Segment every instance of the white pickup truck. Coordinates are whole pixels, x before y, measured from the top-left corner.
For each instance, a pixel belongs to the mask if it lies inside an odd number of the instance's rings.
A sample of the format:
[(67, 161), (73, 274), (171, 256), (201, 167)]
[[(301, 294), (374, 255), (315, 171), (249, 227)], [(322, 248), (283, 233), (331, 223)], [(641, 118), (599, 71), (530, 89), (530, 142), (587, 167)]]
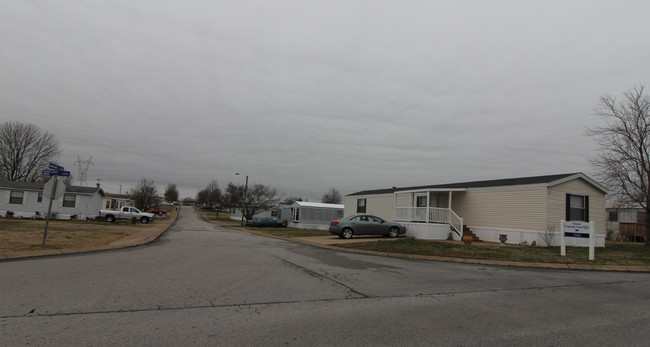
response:
[(99, 210), (99, 217), (104, 217), (107, 222), (113, 222), (117, 219), (132, 219), (134, 218), (144, 224), (154, 221), (154, 214), (142, 212), (134, 207), (129, 206), (125, 206), (120, 209), (116, 211), (112, 210)]

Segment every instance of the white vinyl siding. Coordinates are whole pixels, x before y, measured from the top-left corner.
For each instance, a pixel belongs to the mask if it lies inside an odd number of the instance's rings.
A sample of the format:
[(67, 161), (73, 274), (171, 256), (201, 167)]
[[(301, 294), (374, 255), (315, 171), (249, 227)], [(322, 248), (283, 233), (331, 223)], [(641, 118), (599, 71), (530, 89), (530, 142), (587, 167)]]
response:
[(469, 190), (465, 192), (452, 192), (452, 210), (464, 219), (464, 224), (470, 226), (524, 230), (541, 231), (546, 228), (545, 222), (546, 218), (545, 209), (546, 187), (523, 189), (509, 189), (505, 187), (501, 189), (485, 189)]
[(357, 213), (357, 199), (366, 199), (366, 213), (369, 214), (375, 215), (383, 219), (390, 221), (394, 219), (394, 206), (395, 198), (393, 193), (386, 194), (368, 195), (346, 196), (345, 200), (344, 216), (349, 216)]
[(605, 194), (594, 186), (581, 179), (575, 179), (549, 188), (550, 193), (547, 197), (548, 214), (547, 219), (547, 227), (552, 231), (560, 232), (560, 221), (566, 219), (566, 194), (585, 196), (589, 196), (589, 221), (594, 221), (596, 234), (604, 235), (606, 222)]

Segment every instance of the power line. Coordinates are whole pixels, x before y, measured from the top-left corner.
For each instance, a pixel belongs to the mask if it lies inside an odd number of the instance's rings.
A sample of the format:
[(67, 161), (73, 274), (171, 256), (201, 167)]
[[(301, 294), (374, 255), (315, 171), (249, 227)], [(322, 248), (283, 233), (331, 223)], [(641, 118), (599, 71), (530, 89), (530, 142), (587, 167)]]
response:
[(75, 166), (78, 166), (78, 179), (80, 184), (84, 186), (88, 185), (87, 184), (87, 173), (90, 165), (94, 165), (94, 162), (92, 160), (92, 156), (87, 160), (81, 160), (81, 159), (78, 154), (78, 158), (76, 162), (75, 160)]

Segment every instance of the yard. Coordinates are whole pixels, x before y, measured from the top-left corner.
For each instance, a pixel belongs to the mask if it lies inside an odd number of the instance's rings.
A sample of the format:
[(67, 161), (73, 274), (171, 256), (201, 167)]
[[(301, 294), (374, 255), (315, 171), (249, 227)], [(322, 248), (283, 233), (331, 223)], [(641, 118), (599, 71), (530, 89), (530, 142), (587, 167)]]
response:
[(155, 223), (151, 224), (132, 224), (127, 221), (120, 221), (113, 223), (108, 223), (104, 221), (72, 221), (50, 220), (48, 227), (47, 238), (45, 246), (41, 246), (44, 232), (45, 220), (17, 219), (0, 218), (0, 253), (11, 253), (29, 251), (54, 250), (72, 248), (84, 248), (105, 245), (149, 227), (153, 227)]
[(434, 256), (473, 259), (541, 263), (584, 264), (615, 265), (650, 265), (650, 248), (638, 243), (616, 242), (607, 242), (606, 248), (596, 248), (594, 261), (589, 260), (589, 249), (585, 247), (567, 247), (567, 257), (560, 256), (560, 247), (537, 247), (510, 245), (502, 246), (498, 244), (483, 242), (476, 242), (470, 245), (465, 245), (459, 242), (414, 240), (410, 239), (403, 239), (389, 242), (376, 241), (345, 244), (337, 247), (377, 251), (382, 252)]

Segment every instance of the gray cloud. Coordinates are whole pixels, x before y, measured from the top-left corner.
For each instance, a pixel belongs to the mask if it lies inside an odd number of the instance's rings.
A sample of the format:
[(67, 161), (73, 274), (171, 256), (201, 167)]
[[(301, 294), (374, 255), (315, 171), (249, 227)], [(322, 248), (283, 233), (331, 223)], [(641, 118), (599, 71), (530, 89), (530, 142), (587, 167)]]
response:
[(116, 1), (56, 2), (8, 0), (0, 3), (0, 30), (3, 40), (0, 52), (0, 118), (30, 122), (55, 134), (63, 146), (60, 163), (71, 169), (78, 155), (96, 162), (87, 175), (91, 183), (99, 177), (110, 192), (135, 185), (142, 175), (151, 177), (163, 188), (169, 181), (180, 186), (182, 196), (192, 196), (215, 178), (222, 185), (243, 180), (235, 172), (249, 173), (252, 182), (273, 185), (285, 194), (317, 200), (332, 185), (346, 194), (363, 189), (579, 171), (591, 172), (586, 158), (594, 155), (594, 142), (584, 136), (584, 127), (595, 123), (592, 110), (601, 94), (618, 93), (649, 80), (650, 41), (645, 23), (650, 4), (641, 1), (497, 2), (467, 1), (190, 1)]

